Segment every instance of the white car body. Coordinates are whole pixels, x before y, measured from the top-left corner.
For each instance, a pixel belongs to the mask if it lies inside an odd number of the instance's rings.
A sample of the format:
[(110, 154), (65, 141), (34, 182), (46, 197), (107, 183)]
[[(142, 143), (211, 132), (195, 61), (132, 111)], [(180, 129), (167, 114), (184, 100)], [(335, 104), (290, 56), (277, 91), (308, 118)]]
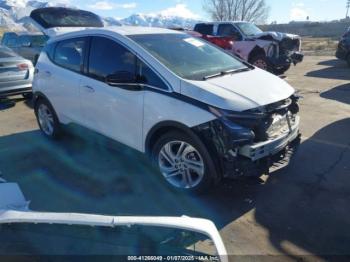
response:
[[(36, 68), (36, 73), (33, 84), (34, 93), (43, 95), (52, 105), (58, 117), (60, 123), (65, 124), (75, 123), (86, 127), (129, 146), (141, 152), (148, 152), (148, 144), (149, 136), (157, 126), (168, 123), (176, 123), (190, 130), (195, 127), (217, 120), (219, 116), (210, 110), (206, 110), (202, 105), (240, 113), (255, 109), (259, 109), (277, 102), (289, 99), (296, 91), (283, 80), (271, 74), (257, 68), (248, 71), (220, 76), (202, 81), (184, 79), (178, 76), (143, 47), (132, 40), (129, 36), (146, 35), (155, 35), (186, 34), (168, 29), (120, 26), (119, 27), (97, 28), (53, 28), (41, 28), (43, 32), (51, 37), (47, 44), (57, 43), (74, 38), (98, 36), (110, 39), (125, 47), (139, 59), (151, 68), (164, 82), (167, 86), (168, 90), (161, 90), (157, 87), (144, 85), (145, 89), (136, 92), (115, 87), (81, 74), (66, 69), (53, 63), (45, 51), (40, 56)], [(298, 132), (299, 119), (297, 119), (292, 132), (286, 136), (281, 136), (280, 145), (295, 139)], [(272, 151), (264, 155), (269, 155)]]

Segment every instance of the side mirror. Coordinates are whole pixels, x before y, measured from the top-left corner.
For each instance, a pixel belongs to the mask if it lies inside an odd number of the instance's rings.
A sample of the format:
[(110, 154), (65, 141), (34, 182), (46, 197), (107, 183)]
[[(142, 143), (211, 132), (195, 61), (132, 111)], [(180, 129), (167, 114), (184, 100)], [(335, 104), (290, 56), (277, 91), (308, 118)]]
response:
[(116, 86), (114, 85), (124, 84), (132, 84), (136, 83), (136, 79), (135, 74), (127, 71), (120, 71), (113, 74), (107, 76), (106, 79), (107, 84)]
[(232, 35), (233, 40), (236, 41), (241, 41), (242, 39), (242, 37), (240, 33), (238, 32), (234, 32)]
[(22, 47), (31, 47), (31, 42), (29, 41), (26, 41), (22, 42)]
[(124, 89), (132, 91), (138, 91), (142, 90), (142, 85), (138, 82), (136, 78), (135, 73), (133, 73), (125, 71), (119, 71), (106, 77), (106, 83), (111, 86), (115, 86)]

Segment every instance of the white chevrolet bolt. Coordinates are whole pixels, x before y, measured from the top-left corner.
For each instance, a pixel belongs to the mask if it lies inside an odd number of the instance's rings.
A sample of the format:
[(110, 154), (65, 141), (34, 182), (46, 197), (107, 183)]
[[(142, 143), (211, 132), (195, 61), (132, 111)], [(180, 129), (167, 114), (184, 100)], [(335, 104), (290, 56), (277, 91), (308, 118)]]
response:
[(187, 192), (202, 192), (223, 179), (241, 176), (259, 176), (267, 172), (273, 163), (285, 158), (299, 139), (298, 99), (293, 88), (280, 78), (252, 66), (206, 42), (183, 33), (166, 29), (122, 26), (105, 28), (99, 16), (86, 11), (63, 8), (44, 8), (35, 10), (31, 14), (32, 20), (50, 39), (41, 54), (36, 67), (33, 86), (35, 111), (41, 131), (50, 138), (59, 138), (61, 125), (73, 123), (83, 126), (149, 155), (166, 183), (175, 189)]

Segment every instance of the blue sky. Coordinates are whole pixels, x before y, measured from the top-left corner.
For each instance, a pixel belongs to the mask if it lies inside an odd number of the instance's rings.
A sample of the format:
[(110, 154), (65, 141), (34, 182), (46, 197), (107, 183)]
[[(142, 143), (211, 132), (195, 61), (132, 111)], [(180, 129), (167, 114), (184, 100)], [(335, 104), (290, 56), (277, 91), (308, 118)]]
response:
[[(99, 0), (95, 1), (91, 0), (65, 0), (80, 8), (93, 11), (103, 16), (109, 16), (119, 18), (124, 18), (134, 13), (153, 14), (161, 13), (208, 20), (209, 18), (204, 9), (202, 0)], [(338, 19), (345, 17), (345, 10), (346, 0), (266, 0), (271, 9), (269, 21), (286, 22), (293, 20), (305, 20), (308, 15), (312, 21), (320, 21)]]

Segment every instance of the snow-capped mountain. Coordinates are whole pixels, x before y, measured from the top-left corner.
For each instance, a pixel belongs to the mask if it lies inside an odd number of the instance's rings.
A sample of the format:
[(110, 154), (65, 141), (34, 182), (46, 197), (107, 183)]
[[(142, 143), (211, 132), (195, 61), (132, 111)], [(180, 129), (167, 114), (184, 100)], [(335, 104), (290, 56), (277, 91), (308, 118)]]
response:
[(137, 14), (133, 14), (135, 15), (132, 15), (127, 18), (120, 20), (121, 23), (127, 25), (143, 26), (156, 27), (175, 28), (179, 27), (186, 28), (193, 28), (195, 24), (199, 22), (198, 20), (174, 16), (165, 16), (160, 14), (156, 15)]
[[(1, 27), (15, 31), (20, 31), (27, 30), (31, 31), (35, 30), (28, 17), (32, 10), (39, 8), (56, 6), (73, 7), (67, 4), (69, 1), (62, 0), (58, 0), (47, 2), (32, 0), (0, 0), (0, 27)], [(193, 19), (171, 16), (167, 16), (160, 14), (144, 15), (146, 14), (135, 14), (123, 19), (119, 20), (112, 17), (104, 18), (104, 23), (107, 25), (119, 25), (123, 24), (127, 25), (144, 26), (160, 27), (173, 28), (177, 27), (188, 28), (192, 28), (197, 21)]]

